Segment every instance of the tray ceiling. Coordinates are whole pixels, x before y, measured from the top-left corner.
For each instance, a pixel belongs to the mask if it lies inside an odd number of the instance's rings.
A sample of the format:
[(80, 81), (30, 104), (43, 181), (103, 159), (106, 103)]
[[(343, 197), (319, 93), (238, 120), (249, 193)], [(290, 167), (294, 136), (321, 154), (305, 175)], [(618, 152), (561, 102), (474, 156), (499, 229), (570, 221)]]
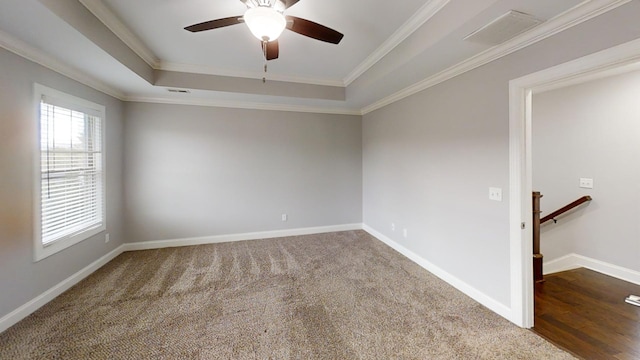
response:
[[(199, 22), (243, 14), (245, 7), (239, 0), (3, 0), (0, 16), (0, 45), (93, 86), (125, 100), (186, 103), (205, 105), (246, 107), (349, 113), (358, 113), (424, 79), (435, 76), (465, 60), (492, 50), (492, 46), (462, 40), (469, 34), (512, 9), (543, 20), (541, 27), (564, 16), (569, 22), (571, 12), (585, 12), (617, 1), (547, 0), (407, 0), (396, 2), (377, 0), (302, 0), (287, 10), (286, 14), (308, 19), (335, 29), (346, 35), (339, 45), (327, 44), (286, 30), (280, 38), (280, 58), (268, 63), (267, 84), (261, 84), (263, 60), (259, 43), (242, 24), (200, 33), (186, 32), (183, 27)], [(189, 89), (189, 93), (170, 93), (167, 88)]]

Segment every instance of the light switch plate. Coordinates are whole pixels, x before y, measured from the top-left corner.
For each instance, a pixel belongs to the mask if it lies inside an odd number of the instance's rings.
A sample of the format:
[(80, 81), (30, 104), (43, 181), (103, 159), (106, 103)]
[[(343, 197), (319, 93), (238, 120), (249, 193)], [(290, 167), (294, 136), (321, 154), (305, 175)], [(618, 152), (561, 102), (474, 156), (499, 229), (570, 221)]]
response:
[(591, 178), (580, 178), (579, 182), (579, 186), (580, 188), (593, 189), (593, 179)]
[(498, 201), (501, 202), (502, 200), (502, 189), (500, 188), (489, 187), (489, 199), (494, 201)]

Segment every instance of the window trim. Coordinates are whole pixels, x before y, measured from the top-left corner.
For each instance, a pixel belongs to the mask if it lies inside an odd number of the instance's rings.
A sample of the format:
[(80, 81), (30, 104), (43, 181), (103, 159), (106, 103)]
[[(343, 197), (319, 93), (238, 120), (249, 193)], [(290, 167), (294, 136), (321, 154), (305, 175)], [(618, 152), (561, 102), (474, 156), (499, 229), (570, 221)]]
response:
[[(33, 238), (34, 244), (34, 262), (37, 262), (105, 231), (107, 227), (107, 210), (106, 157), (106, 108), (102, 105), (35, 83), (34, 88), (34, 113), (33, 117), (35, 120), (34, 153), (33, 159), (34, 169), (33, 183), (34, 187), (34, 234)], [(102, 166), (102, 222), (99, 226), (74, 234), (53, 242), (45, 246), (42, 241), (41, 180), (41, 118), (40, 113), (42, 97), (53, 99), (57, 106), (61, 106), (101, 118)]]

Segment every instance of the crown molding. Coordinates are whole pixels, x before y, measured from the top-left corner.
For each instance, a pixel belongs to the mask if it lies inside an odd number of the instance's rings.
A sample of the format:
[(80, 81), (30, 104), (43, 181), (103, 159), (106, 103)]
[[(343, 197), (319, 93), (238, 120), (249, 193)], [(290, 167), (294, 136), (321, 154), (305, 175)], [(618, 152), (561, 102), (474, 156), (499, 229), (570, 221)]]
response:
[(439, 12), (442, 8), (448, 4), (450, 0), (431, 0), (424, 5), (406, 22), (397, 30), (379, 47), (372, 53), (350, 73), (343, 80), (344, 86), (348, 86), (365, 72), (373, 66), (426, 22)]
[(97, 18), (133, 51), (150, 66), (155, 69), (159, 67), (160, 60), (125, 24), (100, 0), (78, 0), (83, 5)]
[[(90, 75), (85, 72), (64, 63), (52, 56), (0, 30), (0, 47), (99, 91), (123, 101), (129, 101), (234, 108), (333, 114), (356, 115), (364, 115), (436, 85), (542, 40), (630, 2), (632, 0), (588, 0), (527, 32), (503, 44), (491, 48), (393, 94), (372, 103), (360, 109), (333, 107), (318, 107), (298, 105), (276, 104), (208, 99), (172, 99), (160, 97), (128, 96), (123, 92)], [(166, 64), (166, 70), (191, 72), (185, 70), (190, 65)], [(84, 3), (97, 2), (101, 0), (78, 0)], [(324, 83), (318, 85), (337, 86), (334, 82)], [(275, 75), (270, 75), (271, 79), (278, 80)], [(284, 81), (296, 82), (293, 78)], [(433, 0), (428, 5), (434, 6)]]
[[(157, 69), (159, 70), (190, 73), (223, 76), (236, 77), (254, 79), (261, 79), (266, 76), (263, 72), (250, 72), (229, 70), (221, 69), (209, 66), (167, 62), (161, 60)], [(326, 79), (306, 77), (292, 76), (285, 75), (274, 73), (267, 73), (266, 78), (269, 80), (326, 86), (345, 87), (345, 85), (343, 81), (339, 79)]]
[[(142, 40), (138, 37), (100, 0), (79, 0), (82, 4), (134, 52), (153, 68), (159, 70), (226, 76), (256, 79), (262, 79), (265, 75), (261, 72), (249, 72), (237, 71), (201, 65), (167, 62), (160, 59), (144, 44)], [(270, 73), (267, 77), (272, 80), (299, 83), (318, 85), (345, 87), (344, 82), (340, 79), (333, 79), (311, 78), (285, 75)]]
[[(140, 57), (153, 68), (159, 70), (173, 71), (214, 75), (261, 79), (264, 75), (259, 72), (244, 72), (199, 65), (165, 62), (159, 59), (101, 0), (79, 0), (84, 6)], [(399, 29), (350, 73), (343, 79), (332, 79), (312, 78), (274, 74), (269, 74), (270, 79), (280, 81), (329, 86), (346, 87), (375, 64), (444, 7), (451, 0), (431, 0), (424, 5)]]
[(206, 99), (199, 98), (197, 99), (154, 97), (134, 96), (129, 96), (124, 100), (128, 102), (137, 102), (163, 104), (214, 107), (259, 110), (278, 111), (311, 113), (362, 116), (362, 113), (356, 109), (352, 109), (333, 107), (316, 107), (300, 105), (276, 104), (253, 102)]
[(121, 91), (86, 73), (76, 68), (66, 64), (36, 48), (0, 30), (0, 47), (1, 47), (15, 54), (49, 69), (101, 92), (121, 100), (125, 99), (125, 94)]
[(495, 46), (425, 79), (362, 108), (360, 112), (364, 115), (405, 98), (467, 72), (524, 48), (614, 9), (627, 3), (632, 0), (588, 0), (534, 28), (500, 45)]
[(128, 96), (123, 92), (84, 72), (64, 63), (36, 48), (0, 30), (0, 47), (5, 49), (19, 56), (85, 85), (122, 101), (199, 106), (279, 111), (333, 114), (362, 116), (358, 109), (352, 109), (336, 107), (316, 107), (300, 105), (274, 104), (239, 101), (230, 101), (211, 99), (187, 99), (135, 96)]

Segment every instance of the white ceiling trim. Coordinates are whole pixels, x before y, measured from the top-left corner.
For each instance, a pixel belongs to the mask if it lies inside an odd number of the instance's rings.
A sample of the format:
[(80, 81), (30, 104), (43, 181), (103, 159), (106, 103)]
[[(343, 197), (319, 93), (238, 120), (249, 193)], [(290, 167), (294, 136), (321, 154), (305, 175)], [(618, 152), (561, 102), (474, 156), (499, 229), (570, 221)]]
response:
[(211, 99), (175, 99), (159, 97), (149, 97), (131, 96), (124, 99), (129, 102), (139, 102), (152, 103), (196, 106), (217, 107), (276, 111), (298, 112), (328, 114), (353, 115), (359, 116), (363, 114), (357, 109), (334, 108), (326, 107), (314, 107), (297, 105), (277, 104), (237, 101), (227, 101)]
[[(79, 0), (82, 4), (132, 50), (154, 69), (159, 70), (215, 75), (222, 76), (239, 77), (257, 79), (262, 79), (264, 75), (260, 72), (244, 72), (218, 68), (211, 66), (167, 62), (160, 59), (146, 46), (142, 40), (138, 37), (100, 0)], [(272, 73), (268, 73), (267, 78), (272, 80), (319, 85), (345, 87), (343, 80), (339, 79), (308, 78), (295, 76), (289, 76)]]
[[(262, 73), (254, 72), (241, 72), (209, 66), (164, 62), (158, 57), (100, 0), (78, 0), (102, 22), (119, 38), (139, 56), (153, 68), (159, 70), (198, 73), (223, 76), (232, 76), (259, 79), (263, 77)], [(319, 85), (346, 87), (370, 68), (443, 8), (451, 0), (430, 0), (424, 5), (388, 39), (343, 79), (333, 79), (311, 78), (271, 74), (270, 78), (274, 80)]]
[(149, 65), (155, 69), (159, 69), (160, 60), (134, 33), (130, 31), (128, 27), (100, 0), (79, 0), (82, 4), (108, 28), (133, 51)]
[(161, 61), (157, 69), (159, 70), (181, 72), (200, 74), (246, 78), (255, 79), (261, 79), (264, 77), (269, 80), (298, 83), (317, 85), (330, 86), (345, 87), (344, 82), (340, 79), (304, 78), (306, 77), (290, 76), (275, 73), (251, 72), (224, 70), (214, 68), (210, 66), (175, 63)]
[(397, 30), (379, 47), (372, 53), (349, 74), (343, 79), (344, 87), (349, 85), (379, 61), (398, 45), (441, 10), (451, 0), (431, 0), (424, 5), (406, 22)]
[(533, 44), (571, 27), (614, 9), (627, 3), (632, 0), (588, 0), (583, 3), (523, 34), (501, 45), (492, 48), (459, 63), (441, 72), (360, 109), (349, 109), (334, 107), (314, 107), (298, 105), (276, 104), (236, 101), (223, 101), (212, 99), (175, 99), (159, 97), (148, 97), (128, 96), (123, 92), (74, 67), (67, 65), (38, 49), (0, 30), (0, 47), (88, 86), (123, 101), (132, 101), (173, 104), (283, 111), (354, 115), (364, 115), (471, 70)]
[(362, 108), (360, 112), (364, 115), (400, 100), (436, 85), (512, 53), (556, 34), (623, 5), (632, 0), (588, 0), (544, 23), (500, 45), (493, 47), (408, 87)]
[(79, 82), (96, 90), (121, 100), (125, 100), (125, 94), (121, 91), (82, 71), (74, 67), (68, 65), (32, 46), (0, 30), (0, 47), (1, 47), (24, 58), (47, 68), (62, 75)]
[(128, 96), (123, 92), (80, 70), (64, 63), (36, 48), (0, 30), (0, 47), (62, 75), (122, 101), (200, 106), (234, 108), (264, 110), (296, 112), (353, 115), (362, 115), (361, 110), (335, 107), (314, 107), (301, 105), (273, 104), (243, 101), (228, 101), (212, 99), (186, 99), (163, 97)]

